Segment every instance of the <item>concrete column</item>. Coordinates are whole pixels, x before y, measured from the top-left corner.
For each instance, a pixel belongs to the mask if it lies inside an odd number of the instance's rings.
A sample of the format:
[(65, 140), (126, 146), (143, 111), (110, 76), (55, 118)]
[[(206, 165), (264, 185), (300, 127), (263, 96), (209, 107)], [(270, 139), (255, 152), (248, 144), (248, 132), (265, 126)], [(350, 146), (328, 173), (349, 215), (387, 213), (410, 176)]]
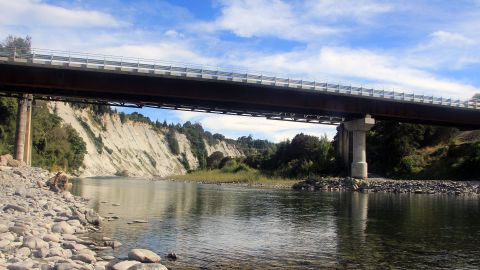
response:
[(337, 156), (341, 158), (345, 166), (348, 167), (349, 165), (349, 131), (345, 129), (345, 128), (344, 124), (342, 124), (337, 127), (338, 146), (337, 144)]
[(345, 123), (345, 128), (353, 133), (353, 148), (351, 170), (351, 177), (364, 179), (368, 178), (368, 165), (366, 161), (366, 132), (372, 128), (376, 121), (368, 114), (365, 118), (357, 119)]
[(31, 159), (32, 139), (32, 128), (31, 130), (32, 122), (33, 102), (33, 95), (29, 94), (28, 96), (27, 94), (27, 107), (26, 124), (25, 139), (24, 156), (24, 160), (27, 165), (31, 166)]
[(16, 140), (15, 155), (15, 159), (20, 161), (24, 161), (25, 134), (26, 130), (27, 112), (27, 104), (28, 102), (27, 95), (23, 95), (23, 97), (18, 99), (18, 104), (17, 125)]

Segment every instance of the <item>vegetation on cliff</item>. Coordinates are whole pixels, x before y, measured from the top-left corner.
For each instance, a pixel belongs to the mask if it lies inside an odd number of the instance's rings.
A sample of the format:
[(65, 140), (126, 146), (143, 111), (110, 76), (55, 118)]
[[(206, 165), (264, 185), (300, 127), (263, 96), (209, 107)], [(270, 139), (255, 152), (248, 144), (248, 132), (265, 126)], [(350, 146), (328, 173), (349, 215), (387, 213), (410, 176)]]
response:
[[(33, 109), (32, 122), (32, 165), (52, 170), (61, 170), (73, 172), (79, 169), (82, 165), (86, 149), (85, 143), (76, 131), (69, 125), (64, 125), (59, 117), (49, 111), (46, 101), (36, 101)], [(17, 98), (0, 97), (0, 154), (14, 153), (17, 112)]]

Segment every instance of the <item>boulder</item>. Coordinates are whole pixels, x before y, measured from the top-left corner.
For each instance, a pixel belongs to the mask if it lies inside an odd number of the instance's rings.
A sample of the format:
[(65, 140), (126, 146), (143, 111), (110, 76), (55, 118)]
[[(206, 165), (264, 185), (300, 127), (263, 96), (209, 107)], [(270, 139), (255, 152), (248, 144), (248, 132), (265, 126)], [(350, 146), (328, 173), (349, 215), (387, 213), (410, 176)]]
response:
[(55, 233), (66, 234), (71, 234), (75, 233), (75, 230), (67, 222), (63, 221), (55, 223), (50, 230)]
[(16, 252), (17, 253), (15, 253), (17, 257), (22, 258), (26, 258), (31, 255), (31, 250), (27, 247), (21, 247), (23, 248), (19, 248)]
[(85, 213), (85, 217), (89, 224), (96, 225), (96, 226), (100, 225), (101, 221), (101, 217), (92, 209), (88, 209)]
[(164, 265), (157, 263), (150, 263), (148, 264), (138, 264), (130, 267), (128, 270), (169, 270)]
[(51, 233), (53, 234), (47, 234), (43, 236), (43, 240), (47, 242), (59, 242), (60, 240), (60, 235), (55, 233)]
[(78, 254), (71, 257), (72, 260), (76, 260), (81, 261), (86, 263), (91, 264), (96, 262), (96, 260), (94, 256), (89, 254)]
[(22, 212), (27, 212), (27, 209), (21, 206), (11, 204), (7, 204), (3, 209), (3, 211), (7, 211), (7, 210), (11, 209), (15, 211)]
[(137, 261), (132, 261), (128, 260), (126, 261), (122, 261), (115, 264), (110, 268), (113, 270), (127, 270), (131, 267), (135, 265), (136, 265), (141, 263)]
[(23, 246), (32, 249), (48, 248), (49, 246), (49, 244), (41, 239), (33, 236), (25, 236), (23, 240)]
[(4, 224), (0, 224), (0, 233), (3, 233), (8, 232), (8, 226)]
[(130, 260), (134, 260), (145, 263), (157, 263), (161, 260), (160, 256), (153, 252), (149, 250), (145, 249), (133, 249), (128, 253), (128, 257)]
[(20, 262), (19, 262), (12, 264), (8, 266), (7, 267), (8, 270), (28, 270), (32, 268), (33, 266), (33, 262), (31, 261), (22, 261)]

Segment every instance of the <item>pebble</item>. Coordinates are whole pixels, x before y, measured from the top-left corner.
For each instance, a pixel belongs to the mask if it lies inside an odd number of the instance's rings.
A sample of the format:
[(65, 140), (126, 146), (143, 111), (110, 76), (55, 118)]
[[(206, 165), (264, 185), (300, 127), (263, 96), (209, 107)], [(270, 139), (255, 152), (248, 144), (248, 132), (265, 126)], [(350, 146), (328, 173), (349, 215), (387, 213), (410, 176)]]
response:
[[(105, 238), (102, 247), (87, 237), (78, 238), (78, 234), (98, 231), (102, 218), (92, 209), (86, 208), (87, 200), (74, 196), (68, 192), (55, 193), (49, 189), (46, 183), (50, 177), (50, 173), (41, 169), (32, 167), (17, 167), (13, 169), (9, 167), (1, 167), (0, 174), (0, 269), (17, 270), (31, 269), (44, 270), (63, 270), (78, 269), (93, 270), (112, 269), (116, 270), (139, 269), (167, 269), (160, 263), (160, 256), (149, 250), (137, 249), (131, 250), (131, 257), (135, 260), (117, 259), (112, 256), (105, 256), (97, 257), (95, 250), (117, 248), (122, 245), (119, 241), (109, 238)], [(132, 222), (139, 223), (145, 223), (149, 221), (139, 219)], [(118, 219), (117, 215), (108, 219)], [(117, 202), (112, 206), (121, 206)]]
[(340, 191), (373, 192), (411, 193), (416, 194), (443, 194), (460, 196), (469, 194), (472, 195), (480, 194), (480, 185), (467, 182), (436, 180), (395, 180), (376, 178), (365, 180), (349, 178), (322, 178), (320, 179), (310, 178), (306, 180), (295, 184), (292, 188), (296, 190), (307, 190), (312, 191), (316, 190), (327, 191)]

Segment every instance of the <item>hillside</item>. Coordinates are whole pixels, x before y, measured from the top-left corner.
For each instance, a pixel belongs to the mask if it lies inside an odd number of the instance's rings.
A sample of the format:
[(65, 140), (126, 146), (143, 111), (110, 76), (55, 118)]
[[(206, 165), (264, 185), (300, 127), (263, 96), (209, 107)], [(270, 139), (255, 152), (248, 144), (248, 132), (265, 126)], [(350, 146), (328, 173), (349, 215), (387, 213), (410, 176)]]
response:
[[(87, 151), (85, 155), (83, 164), (78, 171), (79, 175), (84, 177), (95, 176), (108, 176), (118, 174), (132, 176), (166, 176), (186, 173), (187, 169), (196, 169), (199, 165), (199, 161), (192, 149), (192, 144), (185, 134), (173, 131), (175, 138), (178, 143), (178, 154), (174, 154), (170, 148), (166, 136), (169, 131), (168, 127), (157, 128), (149, 123), (129, 120), (123, 121), (118, 113), (107, 113), (97, 115), (88, 109), (73, 108), (69, 105), (61, 102), (53, 102), (48, 105), (53, 112), (61, 118), (65, 124), (71, 125), (85, 141)], [(243, 155), (234, 144), (221, 140), (216, 140), (209, 142), (203, 137), (207, 156), (216, 151), (221, 151), (225, 156), (236, 157)]]

